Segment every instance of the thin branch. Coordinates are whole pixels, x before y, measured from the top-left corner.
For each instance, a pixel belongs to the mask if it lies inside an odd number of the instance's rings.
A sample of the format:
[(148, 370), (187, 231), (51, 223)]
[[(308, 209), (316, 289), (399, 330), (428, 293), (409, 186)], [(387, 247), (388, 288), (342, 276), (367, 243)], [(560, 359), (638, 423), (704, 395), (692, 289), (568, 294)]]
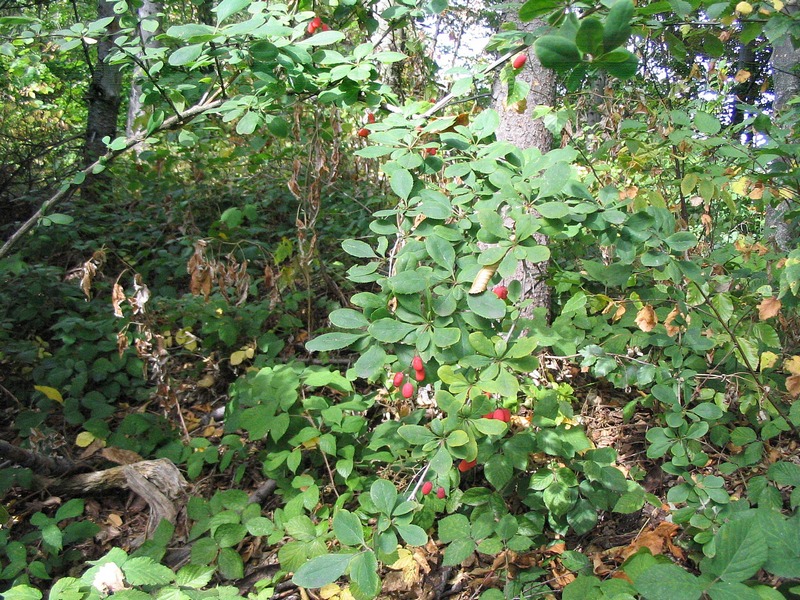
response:
[[(106, 166), (119, 156), (141, 143), (150, 135), (157, 132), (170, 130), (179, 127), (195, 117), (205, 113), (222, 105), (223, 101), (219, 99), (209, 99), (204, 103), (196, 105), (179, 114), (166, 119), (154, 132), (139, 132), (126, 139), (125, 145), (121, 150), (110, 151), (79, 172), (86, 176), (91, 175), (95, 169), (101, 166)], [(65, 183), (56, 193), (43, 203), (37, 211), (11, 235), (0, 250), (0, 258), (4, 257), (17, 242), (29, 231), (33, 228), (49, 209), (75, 192), (82, 184), (75, 184)]]

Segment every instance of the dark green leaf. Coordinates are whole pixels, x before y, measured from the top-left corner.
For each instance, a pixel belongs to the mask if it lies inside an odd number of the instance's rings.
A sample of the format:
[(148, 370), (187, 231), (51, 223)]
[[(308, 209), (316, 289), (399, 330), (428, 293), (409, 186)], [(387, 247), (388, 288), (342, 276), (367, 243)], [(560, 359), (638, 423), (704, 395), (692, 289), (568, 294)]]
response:
[(308, 588), (319, 588), (335, 581), (344, 574), (353, 558), (358, 555), (352, 554), (328, 554), (313, 558), (298, 569), (292, 578), (292, 582), (301, 587)]
[(534, 45), (535, 52), (541, 63), (544, 67), (552, 69), (556, 71), (565, 71), (575, 67), (581, 62), (581, 55), (575, 43), (561, 36), (555, 35), (546, 35), (537, 39)]
[(611, 8), (605, 22), (603, 34), (603, 47), (606, 53), (614, 49), (625, 44), (630, 36), (631, 32), (631, 26), (630, 22), (634, 11), (634, 5), (632, 0), (617, 0)]
[(310, 352), (319, 352), (342, 349), (352, 344), (359, 339), (363, 337), (363, 334), (339, 332), (334, 332), (321, 335), (313, 339), (306, 343), (306, 349)]
[(363, 529), (360, 520), (355, 514), (341, 508), (336, 514), (333, 520), (333, 527), (334, 533), (341, 544), (348, 546), (361, 546), (364, 542)]

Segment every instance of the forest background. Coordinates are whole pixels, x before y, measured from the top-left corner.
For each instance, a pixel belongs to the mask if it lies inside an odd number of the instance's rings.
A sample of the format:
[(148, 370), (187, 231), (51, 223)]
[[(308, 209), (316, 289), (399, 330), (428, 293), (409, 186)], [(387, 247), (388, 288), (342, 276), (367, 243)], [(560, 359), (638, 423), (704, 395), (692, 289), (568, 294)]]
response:
[[(583, 2), (531, 0), (521, 5), (402, 0), (271, 3), (247, 0), (48, 2), (0, 0), (0, 282), (0, 428), (0, 578), (5, 599), (371, 598), (375, 597), (737, 599), (800, 597), (800, 458), (800, 353), (797, 134), (800, 25), (796, 3), (683, 0)], [(484, 51), (476, 53), (476, 30), (492, 34)]]

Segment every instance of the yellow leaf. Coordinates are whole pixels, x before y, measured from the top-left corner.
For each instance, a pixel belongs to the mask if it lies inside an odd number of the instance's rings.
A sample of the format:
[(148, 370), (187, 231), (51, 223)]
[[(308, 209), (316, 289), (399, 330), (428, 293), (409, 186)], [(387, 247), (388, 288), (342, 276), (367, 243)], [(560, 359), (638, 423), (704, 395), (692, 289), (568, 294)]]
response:
[(773, 4), (774, 9), (777, 11), (781, 11), (784, 7), (784, 3), (780, 0), (773, 0), (772, 4)]
[(481, 268), (475, 278), (469, 291), (470, 294), (478, 294), (485, 291), (490, 280), (496, 271), (500, 263), (496, 263), (492, 265), (488, 265)]
[(749, 179), (742, 177), (735, 181), (731, 184), (731, 188), (735, 193), (739, 195), (746, 196), (749, 183)]
[(765, 369), (772, 368), (775, 364), (779, 358), (777, 354), (768, 351), (761, 353), (760, 360), (760, 370), (762, 371)]
[(420, 566), (410, 551), (405, 548), (398, 548), (399, 559), (388, 567), (394, 570), (402, 571), (402, 573), (404, 582), (408, 585), (415, 583), (419, 580), (419, 576)]
[(244, 360), (246, 356), (245, 352), (240, 350), (233, 352), (230, 356), (230, 365), (235, 366), (241, 364)]
[(107, 522), (111, 525), (115, 527), (120, 527), (123, 523), (122, 519), (119, 514), (114, 513), (110, 513), (107, 518)]
[(324, 586), (320, 588), (319, 593), (320, 597), (324, 600), (328, 600), (336, 597), (341, 593), (341, 589), (336, 583), (332, 583)]
[(87, 431), (84, 431), (76, 436), (75, 445), (82, 448), (88, 447), (95, 439), (95, 436), (91, 433)]
[(252, 359), (254, 356), (254, 348), (252, 347), (247, 347), (244, 351), (247, 359)]
[(63, 398), (60, 392), (56, 389), (51, 387), (45, 386), (41, 386), (35, 385), (34, 388), (38, 391), (42, 393), (48, 398), (59, 403), (63, 404)]
[(785, 360), (783, 364), (783, 369), (793, 375), (800, 375), (800, 356), (795, 355)]
[(738, 13), (742, 15), (747, 15), (753, 12), (753, 6), (748, 2), (741, 1), (737, 4), (735, 10)]
[(743, 83), (750, 79), (752, 73), (749, 71), (743, 69), (738, 71), (735, 75), (734, 80), (738, 83)]

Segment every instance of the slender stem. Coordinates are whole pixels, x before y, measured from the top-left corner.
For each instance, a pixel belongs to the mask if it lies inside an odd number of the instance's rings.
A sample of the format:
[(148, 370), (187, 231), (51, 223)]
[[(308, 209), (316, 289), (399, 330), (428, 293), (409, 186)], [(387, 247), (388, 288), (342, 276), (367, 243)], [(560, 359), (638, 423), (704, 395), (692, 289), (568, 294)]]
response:
[[(80, 188), (80, 184), (65, 183), (55, 194), (42, 203), (39, 209), (13, 233), (0, 249), (0, 258), (4, 257), (10, 250), (26, 233), (32, 229), (48, 210), (64, 199), (69, 197)], [(196, 105), (179, 114), (166, 119), (155, 131), (164, 131), (174, 129), (184, 124), (189, 120), (208, 111), (221, 106), (223, 100), (215, 99), (210, 99), (205, 103)], [(110, 151), (79, 172), (86, 176), (90, 175), (99, 166), (106, 166), (119, 156), (141, 143), (150, 134), (155, 132), (139, 132), (126, 139), (125, 145), (122, 149)]]

